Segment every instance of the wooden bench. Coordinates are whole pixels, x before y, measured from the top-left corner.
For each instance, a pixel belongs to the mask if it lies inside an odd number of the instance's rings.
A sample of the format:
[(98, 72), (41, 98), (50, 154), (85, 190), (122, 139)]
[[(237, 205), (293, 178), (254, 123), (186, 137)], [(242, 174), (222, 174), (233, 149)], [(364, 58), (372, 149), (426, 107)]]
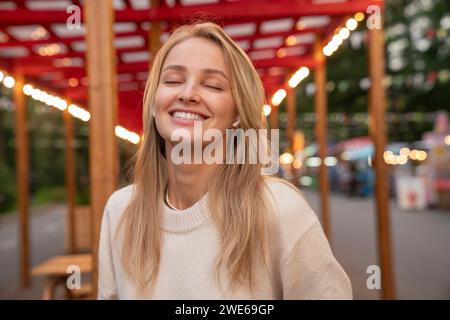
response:
[(70, 299), (77, 298), (85, 298), (92, 294), (92, 288), (90, 283), (81, 283), (81, 289), (69, 289), (66, 283), (68, 278), (74, 273), (68, 273), (68, 267), (72, 265), (79, 266), (81, 274), (92, 273), (93, 265), (91, 254), (79, 254), (77, 255), (66, 255), (56, 256), (49, 259), (38, 265), (32, 269), (32, 276), (46, 276), (42, 298), (44, 300), (52, 300), (55, 296), (55, 290), (58, 285), (62, 284), (65, 289), (66, 297)]

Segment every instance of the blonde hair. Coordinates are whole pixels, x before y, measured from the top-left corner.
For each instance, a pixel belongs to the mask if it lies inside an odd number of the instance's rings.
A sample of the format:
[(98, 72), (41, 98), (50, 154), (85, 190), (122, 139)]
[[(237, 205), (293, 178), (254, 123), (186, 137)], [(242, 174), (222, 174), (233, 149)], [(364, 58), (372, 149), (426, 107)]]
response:
[[(257, 73), (244, 51), (215, 23), (205, 22), (182, 26), (175, 30), (155, 56), (145, 89), (143, 117), (144, 139), (137, 152), (134, 170), (134, 190), (133, 197), (123, 215), (119, 229), (123, 234), (122, 261), (124, 268), (141, 294), (152, 288), (158, 275), (161, 256), (162, 233), (161, 228), (164, 189), (167, 183), (167, 171), (164, 141), (157, 131), (153, 115), (155, 96), (163, 63), (168, 53), (176, 44), (194, 37), (210, 39), (222, 49), (227, 67), (230, 73), (231, 90), (240, 120), (240, 127), (245, 130), (250, 128), (257, 129), (267, 128), (261, 111), (265, 101), (264, 89)], [(271, 208), (268, 201), (260, 164), (249, 164), (247, 160), (245, 164), (224, 164), (219, 167), (208, 188), (208, 206), (221, 237), (221, 250), (215, 265), (215, 278), (220, 286), (221, 274), (224, 270), (229, 273), (230, 289), (246, 284), (252, 292), (255, 284), (255, 266), (262, 263), (269, 275), (268, 253), (270, 216)]]

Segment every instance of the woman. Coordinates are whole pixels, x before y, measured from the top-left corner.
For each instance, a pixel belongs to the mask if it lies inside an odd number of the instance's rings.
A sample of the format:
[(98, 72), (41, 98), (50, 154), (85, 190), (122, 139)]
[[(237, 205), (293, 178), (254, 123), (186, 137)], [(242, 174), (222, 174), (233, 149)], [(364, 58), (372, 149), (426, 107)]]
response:
[[(296, 189), (288, 183), (261, 174), (262, 163), (243, 163), (179, 162), (174, 151), (178, 142), (173, 139), (174, 132), (182, 131), (189, 144), (196, 144), (194, 126), (200, 124), (203, 130), (218, 130), (224, 135), (229, 128), (248, 130), (266, 128), (261, 112), (264, 102), (264, 91), (259, 77), (247, 56), (218, 26), (212, 23), (198, 23), (177, 29), (159, 51), (154, 60), (147, 84), (144, 100), (144, 138), (137, 155), (134, 173), (134, 183), (115, 192), (108, 200), (103, 217), (99, 253), (99, 299), (117, 298), (124, 299), (144, 298), (153, 299), (346, 299), (352, 297), (349, 279), (333, 255), (316, 216)], [(200, 143), (203, 150), (209, 144), (202, 139)], [(250, 141), (239, 142), (250, 148)]]

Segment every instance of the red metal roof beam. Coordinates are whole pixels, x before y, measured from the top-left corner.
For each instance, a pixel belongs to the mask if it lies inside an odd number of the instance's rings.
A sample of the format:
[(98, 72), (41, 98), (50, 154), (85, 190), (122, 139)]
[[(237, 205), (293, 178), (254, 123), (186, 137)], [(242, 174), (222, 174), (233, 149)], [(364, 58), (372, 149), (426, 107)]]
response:
[[(176, 6), (172, 8), (151, 8), (147, 10), (140, 10), (128, 9), (116, 11), (115, 16), (115, 22), (144, 22), (162, 20), (179, 22), (188, 21), (192, 17), (198, 17), (199, 13), (215, 16), (224, 21), (233, 21), (237, 22), (251, 19), (255, 21), (288, 17), (326, 15), (336, 16), (356, 13), (360, 11), (365, 11), (369, 5), (376, 5), (383, 8), (383, 0), (367, 0), (332, 3), (316, 4), (291, 0), (287, 1), (277, 1), (265, 2), (258, 0), (229, 2), (191, 6)], [(13, 11), (9, 10), (0, 10), (0, 25), (7, 26), (17, 25), (38, 24), (44, 25), (54, 23), (65, 23), (70, 15), (64, 11), (58, 10), (48, 10), (32, 11), (24, 9), (17, 9)]]

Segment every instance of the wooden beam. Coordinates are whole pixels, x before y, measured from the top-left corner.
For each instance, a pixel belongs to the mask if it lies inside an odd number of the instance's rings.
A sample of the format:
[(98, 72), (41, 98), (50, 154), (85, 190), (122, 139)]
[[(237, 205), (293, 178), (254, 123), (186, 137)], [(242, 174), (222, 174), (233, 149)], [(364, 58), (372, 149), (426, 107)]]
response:
[(315, 61), (307, 55), (301, 56), (295, 56), (280, 58), (257, 59), (252, 61), (256, 69), (257, 68), (268, 68), (278, 66), (278, 67), (297, 68), (301, 66), (305, 66), (309, 68), (315, 68)]
[[(148, 35), (148, 42), (150, 55), (151, 59), (149, 59), (149, 68), (151, 68), (152, 61), (162, 44), (161, 42), (161, 38), (162, 30), (160, 21), (153, 21), (149, 30)], [(150, 0), (151, 9), (152, 8), (158, 8), (160, 4), (160, 0)]]
[(68, 209), (67, 213), (68, 237), (68, 248), (69, 253), (73, 254), (77, 253), (76, 238), (75, 208), (76, 198), (76, 179), (75, 172), (74, 131), (74, 120), (72, 115), (66, 109), (63, 113), (65, 129), (65, 144), (66, 148), (65, 157), (65, 169), (67, 197), (67, 203)]
[(293, 150), (293, 142), (294, 132), (296, 125), (296, 93), (295, 88), (293, 89), (289, 88), (287, 91), (286, 101), (287, 121), (287, 128), (286, 132), (289, 143), (291, 150)]
[[(4, 48), (20, 46), (25, 47), (31, 50), (36, 46), (57, 43), (70, 45), (74, 42), (84, 41), (85, 39), (84, 35), (78, 36), (69, 36), (62, 38), (55, 38), (49, 37), (44, 39), (30, 40), (18, 40), (11, 37), (7, 34), (9, 38), (7, 42), (0, 43), (0, 48)], [(252, 42), (253, 40), (266, 38), (281, 37), (285, 38), (289, 36), (295, 36), (307, 33), (308, 34), (323, 31), (323, 29), (316, 27), (312, 28), (307, 28), (299, 30), (279, 31), (269, 32), (262, 34), (238, 35), (231, 37), (236, 41), (248, 41)], [(15, 58), (18, 59), (25, 59), (29, 58), (44, 59), (58, 59), (62, 57), (84, 57), (84, 52), (69, 52), (62, 54), (58, 54), (50, 56), (42, 56), (36, 55), (31, 57)], [(139, 29), (135, 31), (119, 32), (115, 34), (116, 39), (138, 36), (142, 36), (143, 37), (148, 35), (148, 31)], [(142, 51), (145, 49), (136, 47), (120, 48), (116, 51), (121, 53), (125, 52)], [(162, 28), (161, 31), (169, 32), (171, 31), (169, 27)], [(8, 30), (0, 27), (0, 31), (4, 33)], [(230, 25), (230, 23), (223, 23), (224, 26)], [(249, 21), (250, 24), (253, 21)]]
[(90, 159), (91, 195), (92, 225), (93, 271), (93, 293), (97, 295), (98, 267), (98, 252), (99, 236), (103, 212), (107, 199), (117, 189), (118, 173), (118, 156), (117, 143), (115, 135), (115, 127), (117, 123), (117, 83), (115, 54), (113, 46), (114, 36), (113, 28), (114, 18), (114, 12), (112, 0), (99, 1), (95, 0), (85, 0), (84, 5), (84, 14), (87, 30), (86, 34), (87, 44), (87, 65), (89, 89), (89, 105), (91, 117), (90, 122), (89, 149)]
[(395, 299), (394, 286), (394, 280), (392, 272), (391, 244), (390, 237), (389, 214), (389, 198), (388, 171), (383, 156), (386, 144), (386, 128), (385, 117), (386, 101), (385, 90), (383, 86), (383, 81), (385, 74), (384, 45), (384, 33), (383, 29), (369, 29), (369, 49), (368, 53), (369, 61), (369, 73), (371, 81), (371, 86), (369, 94), (369, 128), (375, 149), (373, 164), (375, 168), (375, 187), (376, 207), (378, 227), (378, 246), (381, 272), (382, 294), (384, 299)]
[(315, 111), (317, 118), (315, 130), (316, 139), (319, 147), (319, 155), (321, 162), (319, 169), (319, 179), (320, 201), (322, 225), (324, 232), (330, 242), (331, 237), (329, 211), (329, 184), (328, 171), (325, 163), (325, 159), (327, 155), (327, 103), (326, 80), (326, 61), (322, 49), (322, 40), (320, 36), (317, 36), (314, 46), (314, 58), (317, 64), (315, 71), (315, 107)]
[[(81, 78), (85, 76), (85, 67), (74, 66), (64, 67), (56, 67), (49, 61), (37, 61), (32, 62), (25, 62), (20, 66), (24, 70), (24, 74), (29, 77), (35, 77), (43, 74), (44, 73), (60, 73), (62, 78), (67, 80), (72, 77)], [(312, 59), (308, 57), (287, 57), (285, 58), (279, 58), (261, 59), (253, 61), (255, 68), (262, 68), (267, 69), (275, 66), (293, 68), (297, 68), (300, 66), (305, 66), (313, 69), (315, 66)], [(117, 67), (118, 73), (137, 73), (139, 72), (148, 71), (149, 61), (151, 64), (152, 60), (151, 58), (148, 62), (118, 63)], [(153, 50), (157, 50), (158, 46), (155, 46)], [(55, 81), (62, 81), (61, 78)], [(150, 51), (150, 45), (148, 49)], [(144, 50), (147, 48), (141, 48)]]
[(30, 286), (30, 261), (29, 238), (29, 146), (27, 128), (27, 102), (26, 97), (23, 93), (23, 86), (25, 83), (23, 73), (17, 70), (14, 74), (16, 83), (13, 89), (13, 98), (16, 114), (15, 121), (16, 143), (16, 162), (17, 166), (16, 170), (17, 192), (19, 215), (20, 271), (20, 283), (23, 288)]
[(278, 119), (279, 115), (279, 111), (278, 113), (279, 107), (277, 106), (272, 106), (272, 108), (271, 112), (269, 116), (270, 120), (270, 129), (279, 129), (279, 123)]

